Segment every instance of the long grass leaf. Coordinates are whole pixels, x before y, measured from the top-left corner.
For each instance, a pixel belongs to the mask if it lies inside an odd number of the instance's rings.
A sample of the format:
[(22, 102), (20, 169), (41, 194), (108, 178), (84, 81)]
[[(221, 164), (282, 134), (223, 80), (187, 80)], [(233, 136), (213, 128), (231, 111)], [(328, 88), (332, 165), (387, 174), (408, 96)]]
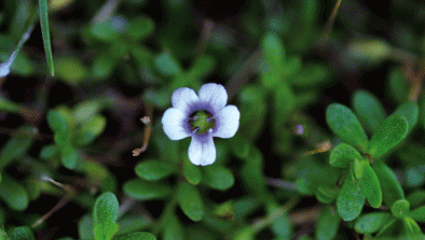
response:
[(44, 48), (45, 50), (46, 58), (51, 76), (54, 76), (54, 68), (52, 52), (50, 39), (50, 35), (48, 19), (48, 5), (47, 0), (39, 0), (40, 19), (42, 34)]

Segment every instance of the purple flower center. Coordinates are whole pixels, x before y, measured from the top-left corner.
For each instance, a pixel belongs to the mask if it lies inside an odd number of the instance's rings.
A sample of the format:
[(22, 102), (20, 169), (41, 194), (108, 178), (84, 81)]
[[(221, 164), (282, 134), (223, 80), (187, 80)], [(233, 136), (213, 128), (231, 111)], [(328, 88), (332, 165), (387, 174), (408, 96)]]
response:
[(196, 133), (200, 135), (204, 134), (212, 130), (215, 126), (215, 121), (214, 117), (209, 111), (203, 110), (197, 110), (199, 111), (195, 111), (190, 115), (189, 120), (189, 125), (192, 131), (192, 132)]

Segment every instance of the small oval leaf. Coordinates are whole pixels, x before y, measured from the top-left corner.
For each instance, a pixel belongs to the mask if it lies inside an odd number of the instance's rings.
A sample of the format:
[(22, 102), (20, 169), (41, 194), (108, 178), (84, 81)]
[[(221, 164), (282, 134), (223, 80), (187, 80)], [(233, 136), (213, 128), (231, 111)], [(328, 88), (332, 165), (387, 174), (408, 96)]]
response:
[(370, 132), (374, 132), (381, 122), (386, 118), (386, 114), (384, 108), (378, 99), (374, 95), (369, 92), (364, 90), (360, 90), (355, 93), (353, 100), (353, 107), (355, 112), (359, 119)]
[(196, 187), (188, 183), (183, 182), (179, 184), (178, 189), (177, 196), (178, 202), (180, 207), (187, 217), (194, 221), (201, 221), (204, 215), (204, 208), (202, 200), (200, 195)]
[(343, 220), (347, 221), (351, 221), (358, 217), (362, 210), (363, 206), (365, 202), (365, 197), (362, 193), (361, 190), (356, 183), (351, 173), (345, 180), (337, 199), (337, 206), (338, 212)]
[(385, 119), (382, 123), (376, 130), (373, 134), (369, 143), (369, 148), (368, 152), (373, 158), (377, 158), (388, 152), (392, 148), (400, 142), (406, 137), (408, 130), (408, 122), (405, 117), (397, 115), (392, 115)]
[(172, 189), (167, 185), (162, 183), (150, 182), (140, 179), (133, 179), (124, 183), (123, 190), (125, 194), (129, 196), (138, 200), (145, 200), (160, 199), (165, 197), (169, 195), (172, 191)]
[(367, 146), (368, 140), (367, 136), (364, 130), (359, 121), (353, 112), (347, 107), (341, 104), (335, 103), (329, 105), (326, 111), (326, 120), (329, 126), (335, 134), (339, 137), (345, 142), (361, 149), (359, 150), (365, 150)]
[(211, 165), (202, 168), (203, 172), (202, 176), (202, 182), (206, 185), (214, 189), (223, 190), (225, 190), (233, 186), (234, 182), (234, 178), (232, 172), (228, 169), (222, 166), (218, 165)]
[(135, 170), (136, 174), (140, 177), (146, 180), (151, 181), (159, 180), (168, 176), (172, 174), (177, 170), (174, 165), (169, 162), (156, 160), (148, 160), (140, 163), (136, 165)]
[(372, 167), (376, 174), (381, 184), (383, 195), (383, 201), (387, 207), (391, 207), (395, 201), (405, 198), (404, 192), (401, 185), (392, 169), (391, 169), (382, 161), (375, 161)]
[(384, 212), (372, 212), (374, 213), (370, 213), (363, 215), (356, 221), (355, 228), (357, 232), (363, 234), (370, 233), (374, 233), (378, 231), (379, 230), (392, 219), (392, 215), (390, 213)]
[(372, 207), (377, 208), (381, 206), (382, 202), (382, 192), (380, 183), (377, 176), (372, 168), (367, 161), (363, 160), (364, 161), (356, 161), (355, 167), (356, 179), (361, 189), (363, 194), (366, 198)]
[(338, 145), (331, 151), (330, 156), (330, 160), (329, 162), (331, 166), (341, 168), (346, 168), (350, 166), (350, 163), (354, 161), (354, 159), (360, 159), (362, 158), (359, 152), (354, 148), (350, 145), (345, 143), (342, 143)]

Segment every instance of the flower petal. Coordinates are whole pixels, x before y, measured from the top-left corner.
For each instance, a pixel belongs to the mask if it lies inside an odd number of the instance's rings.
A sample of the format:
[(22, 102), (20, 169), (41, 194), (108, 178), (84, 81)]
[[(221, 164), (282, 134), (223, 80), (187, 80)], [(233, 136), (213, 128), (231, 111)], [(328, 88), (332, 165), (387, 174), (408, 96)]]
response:
[(191, 162), (195, 165), (200, 165), (202, 166), (209, 165), (215, 162), (216, 158), (216, 149), (213, 140), (214, 139), (210, 136), (203, 136), (205, 137), (197, 136), (193, 136), (189, 147), (189, 158)]
[(190, 136), (190, 132), (184, 124), (185, 124), (187, 120), (186, 119), (187, 116), (180, 110), (176, 108), (170, 108), (165, 111), (165, 112), (162, 118), (163, 129), (166, 135), (172, 140), (179, 140), (187, 137)]
[(219, 112), (216, 116), (218, 120), (217, 130), (213, 134), (213, 136), (223, 138), (228, 138), (233, 137), (238, 129), (239, 125), (240, 113), (236, 106), (232, 105), (228, 105)]
[(225, 89), (222, 85), (214, 83), (207, 83), (209, 84), (204, 84), (199, 90), (199, 100), (203, 102), (208, 102), (216, 113), (218, 112), (226, 105), (228, 96), (226, 91)]
[(184, 113), (189, 113), (190, 107), (192, 105), (199, 100), (194, 90), (186, 87), (182, 87), (174, 91), (172, 95), (172, 103), (173, 107), (178, 109)]

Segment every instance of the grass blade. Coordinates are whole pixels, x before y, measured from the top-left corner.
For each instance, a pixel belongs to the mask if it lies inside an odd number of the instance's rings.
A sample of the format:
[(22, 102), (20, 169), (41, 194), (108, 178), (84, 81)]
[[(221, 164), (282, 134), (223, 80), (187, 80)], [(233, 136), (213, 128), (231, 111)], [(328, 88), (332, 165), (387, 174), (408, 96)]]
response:
[(48, 5), (47, 0), (39, 0), (40, 20), (44, 48), (45, 50), (46, 58), (51, 76), (54, 76), (54, 69), (52, 52), (50, 40), (50, 35), (48, 19)]

